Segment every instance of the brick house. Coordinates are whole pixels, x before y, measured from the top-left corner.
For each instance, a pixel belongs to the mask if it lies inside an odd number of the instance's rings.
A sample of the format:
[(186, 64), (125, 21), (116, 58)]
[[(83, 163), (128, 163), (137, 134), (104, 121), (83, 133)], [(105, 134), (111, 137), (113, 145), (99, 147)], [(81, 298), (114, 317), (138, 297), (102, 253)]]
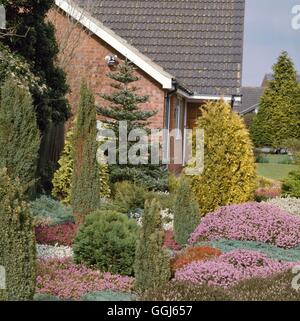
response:
[[(58, 42), (71, 52), (70, 59), (65, 67), (71, 90), (69, 98), (74, 113), (78, 104), (81, 79), (86, 78), (95, 93), (110, 92), (110, 80), (105, 76), (111, 69), (106, 59), (117, 57), (117, 60), (129, 59), (134, 64), (141, 79), (138, 84), (140, 94), (150, 95), (149, 102), (140, 107), (159, 111), (152, 119), (152, 128), (178, 129), (184, 132), (184, 128), (192, 128), (198, 116), (199, 106), (208, 100), (218, 100), (222, 98), (231, 103), (240, 99), (243, 45), (245, 0), (172, 0), (142, 0), (106, 0), (102, 1), (94, 0), (56, 0), (56, 9), (52, 11), (48, 18), (56, 25)], [(173, 136), (168, 142), (172, 160), (172, 142)], [(71, 30), (68, 38), (62, 39), (67, 30)], [(76, 29), (80, 36), (74, 36)]]

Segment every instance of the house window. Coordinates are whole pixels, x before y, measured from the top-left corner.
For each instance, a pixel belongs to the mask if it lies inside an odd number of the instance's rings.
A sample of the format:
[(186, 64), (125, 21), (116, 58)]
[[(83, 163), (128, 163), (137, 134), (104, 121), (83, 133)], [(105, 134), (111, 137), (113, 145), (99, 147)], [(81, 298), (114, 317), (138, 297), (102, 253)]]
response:
[(184, 104), (184, 100), (179, 97), (178, 97), (176, 102), (174, 120), (175, 118), (175, 138), (177, 139), (181, 139), (181, 138), (182, 132), (181, 134), (183, 118)]

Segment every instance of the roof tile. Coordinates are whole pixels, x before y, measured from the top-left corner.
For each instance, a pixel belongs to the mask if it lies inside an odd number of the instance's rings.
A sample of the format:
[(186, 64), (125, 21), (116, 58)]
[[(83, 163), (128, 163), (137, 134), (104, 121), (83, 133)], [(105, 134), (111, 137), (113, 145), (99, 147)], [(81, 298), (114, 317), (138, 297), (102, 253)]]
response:
[[(143, 1), (137, 0), (89, 0), (92, 4), (92, 15), (140, 51), (162, 67), (186, 87), (196, 94), (222, 95), (239, 93), (241, 82), (241, 71), (243, 47), (243, 39), (245, 0), (147, 0)], [(78, 5), (86, 3), (86, 0), (77, 0)]]

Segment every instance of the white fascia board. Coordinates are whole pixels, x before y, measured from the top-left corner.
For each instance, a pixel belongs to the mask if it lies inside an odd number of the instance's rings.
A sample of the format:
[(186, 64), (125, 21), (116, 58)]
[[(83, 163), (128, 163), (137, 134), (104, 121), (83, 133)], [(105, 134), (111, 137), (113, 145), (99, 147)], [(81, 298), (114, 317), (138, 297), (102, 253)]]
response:
[(259, 105), (259, 103), (258, 103), (254, 105), (241, 112), (241, 115), (244, 115), (248, 113), (256, 110)]
[[(232, 101), (232, 96), (228, 96), (208, 95), (197, 95), (199, 94), (194, 95), (190, 95), (185, 92), (181, 90), (178, 90), (178, 94), (179, 94), (188, 100), (192, 101), (195, 100), (195, 101), (202, 100), (221, 100), (228, 101), (226, 102)], [(235, 101), (238, 102), (242, 101), (241, 100), (241, 97), (235, 97)]]
[(100, 22), (83, 9), (79, 7), (70, 0), (55, 0), (56, 5), (71, 17), (80, 23), (91, 32), (97, 36), (112, 47), (119, 52), (138, 67), (162, 85), (162, 88), (170, 90), (173, 89), (173, 81), (172, 81), (174, 77), (161, 68), (160, 66), (156, 64), (147, 57), (141, 53), (135, 48), (129, 44), (110, 29), (106, 27)]

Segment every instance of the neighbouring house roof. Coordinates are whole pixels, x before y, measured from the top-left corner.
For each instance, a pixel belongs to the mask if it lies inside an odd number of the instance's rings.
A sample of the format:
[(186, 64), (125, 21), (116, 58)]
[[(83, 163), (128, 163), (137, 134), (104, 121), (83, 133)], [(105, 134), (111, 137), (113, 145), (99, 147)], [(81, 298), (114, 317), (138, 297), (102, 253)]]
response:
[(242, 99), (242, 103), (237, 105), (235, 109), (239, 114), (243, 115), (254, 112), (257, 108), (258, 108), (260, 99), (264, 91), (264, 87), (242, 87), (241, 89)]
[[(275, 79), (274, 78), (274, 77), (272, 73), (269, 73), (265, 75), (262, 83), (262, 87), (263, 87), (267, 86), (268, 82)], [(300, 74), (297, 74), (297, 79), (300, 84)]]
[[(137, 49), (140, 53), (148, 58), (155, 64), (160, 66), (166, 73), (171, 75), (184, 87), (195, 95), (229, 95), (238, 94), (241, 83), (245, 0), (146, 0), (142, 1), (138, 0), (75, 0), (77, 4), (85, 9), (98, 21), (126, 41), (128, 45)], [(84, 6), (88, 2), (90, 6)]]

